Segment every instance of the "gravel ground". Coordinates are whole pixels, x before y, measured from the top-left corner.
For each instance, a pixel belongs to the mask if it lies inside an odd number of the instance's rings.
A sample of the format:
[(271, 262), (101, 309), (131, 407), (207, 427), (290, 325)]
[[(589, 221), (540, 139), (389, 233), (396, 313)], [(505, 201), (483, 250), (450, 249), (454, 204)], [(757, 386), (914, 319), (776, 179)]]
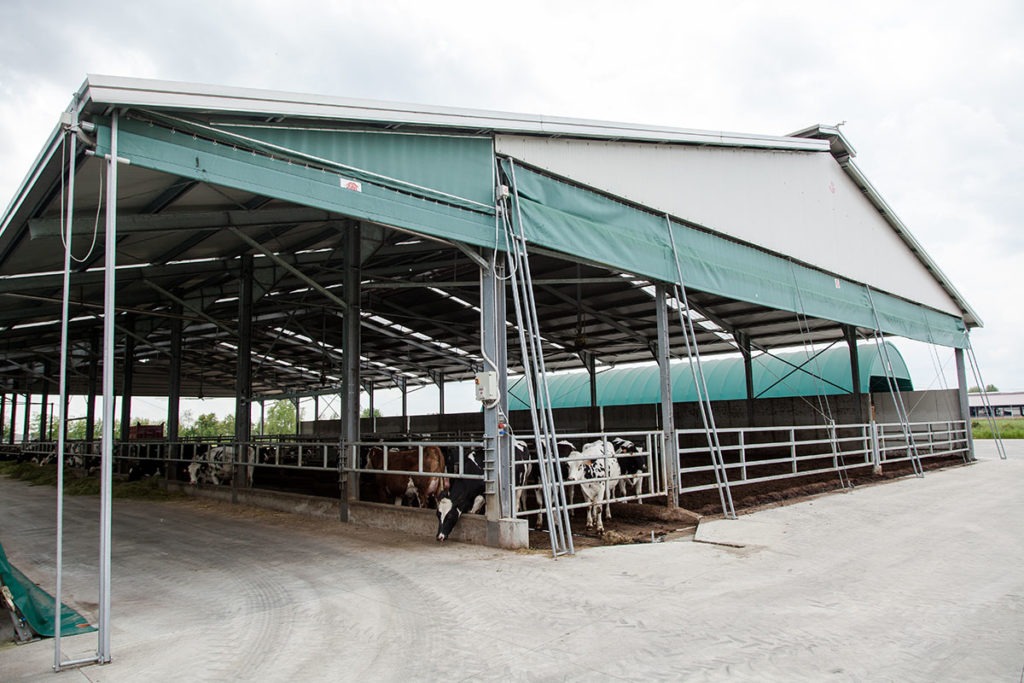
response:
[[(328, 681), (514, 680), (859, 681), (1021, 681), (1024, 674), (1024, 442), (1007, 442), (1009, 460), (998, 460), (991, 442), (978, 442), (979, 463), (757, 511), (733, 521), (702, 523), (695, 536), (652, 544), (584, 548), (574, 557), (553, 560), (543, 550), (517, 553), (367, 530), (331, 522), (204, 501), (114, 501), (112, 663), (52, 673), (53, 641), (0, 646), (0, 681)], [(52, 591), (54, 564), (54, 490), (0, 478), (0, 538), (13, 564)], [(65, 601), (96, 619), (97, 498), (66, 498)], [(74, 659), (95, 651), (96, 633), (63, 639), (64, 656)]]

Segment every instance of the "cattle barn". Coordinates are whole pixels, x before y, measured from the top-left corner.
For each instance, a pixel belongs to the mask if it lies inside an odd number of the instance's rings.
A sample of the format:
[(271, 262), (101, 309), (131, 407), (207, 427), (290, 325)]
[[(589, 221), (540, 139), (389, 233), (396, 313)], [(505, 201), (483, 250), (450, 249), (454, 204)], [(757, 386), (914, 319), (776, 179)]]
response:
[[(457, 476), (471, 449), (482, 454), (485, 505), (477, 539), (509, 548), (527, 543), (525, 515), (545, 511), (554, 555), (574, 551), (555, 441), (629, 440), (645, 462), (639, 496), (671, 508), (702, 492), (714, 495), (726, 517), (734, 514), (732, 493), (753, 484), (811, 475), (848, 476), (900, 466), (920, 475), (930, 458), (972, 459), (966, 420), (969, 331), (981, 321), (854, 162), (855, 150), (838, 127), (815, 125), (787, 135), (749, 135), (90, 75), (63, 113), (0, 222), (0, 423), (9, 446), (30, 395), (61, 406), (60, 395), (89, 396), (88, 442), (97, 441), (106, 491), (131, 426), (131, 396), (167, 396), (170, 403), (161, 447), (132, 453), (166, 461), (169, 484), (191, 459), (179, 434), (180, 397), (235, 397), (237, 416), (268, 400), (314, 396), (340, 397), (340, 421), (310, 424), (288, 453), (253, 436), (248, 420), (237, 419), (232, 452), (262, 454), (237, 466), (229, 487), (237, 500), (265, 468), (313, 471), (330, 483), (342, 522), (392, 525), (425, 512), (365, 500), (369, 449), (448, 452), (448, 476)], [(476, 379), (481, 410), (461, 415), (445, 414), (392, 417), (360, 420), (360, 393)], [(940, 392), (913, 392), (894, 372), (892, 337), (925, 342), (955, 354), (960, 387)], [(600, 406), (596, 388), (601, 372), (635, 363), (654, 363), (658, 397), (644, 406)], [(775, 364), (778, 385), (788, 376), (813, 377), (823, 389), (811, 395), (770, 398), (754, 386), (755, 367), (785, 350), (801, 352)], [(590, 405), (556, 408), (544, 382), (549, 373), (575, 369), (586, 374)], [(702, 360), (730, 356), (742, 394), (720, 402)], [(513, 440), (526, 443), (537, 475), (530, 485), (517, 480)], [(684, 366), (696, 390), (691, 400), (672, 403), (673, 367)], [(515, 505), (522, 486), (546, 493), (531, 511)], [(509, 410), (509, 383), (526, 386), (526, 410)], [(826, 382), (821, 363), (836, 360), (847, 377)], [(872, 360), (871, 385), (865, 387), (859, 365), (866, 352)]]

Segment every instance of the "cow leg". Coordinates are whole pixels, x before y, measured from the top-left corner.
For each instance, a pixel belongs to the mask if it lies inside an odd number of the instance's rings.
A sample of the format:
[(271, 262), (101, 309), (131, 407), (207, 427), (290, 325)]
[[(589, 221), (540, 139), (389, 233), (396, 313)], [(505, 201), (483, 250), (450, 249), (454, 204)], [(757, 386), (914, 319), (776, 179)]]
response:
[(475, 498), (472, 506), (468, 512), (471, 514), (475, 514), (481, 509), (482, 509), (485, 503), (485, 499), (483, 495), (479, 495), (475, 497)]
[(535, 529), (540, 530), (544, 529), (544, 511), (545, 509), (542, 489), (535, 489), (535, 499), (538, 509), (537, 518), (535, 524)]

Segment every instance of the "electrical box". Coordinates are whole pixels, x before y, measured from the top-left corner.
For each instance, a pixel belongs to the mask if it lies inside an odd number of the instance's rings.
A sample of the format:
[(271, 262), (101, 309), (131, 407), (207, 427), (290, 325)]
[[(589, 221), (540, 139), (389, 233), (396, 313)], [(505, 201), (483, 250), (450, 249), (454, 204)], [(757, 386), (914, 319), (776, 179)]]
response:
[(497, 372), (481, 372), (477, 373), (475, 378), (476, 400), (484, 402), (496, 401), (499, 398), (498, 393), (498, 385)]

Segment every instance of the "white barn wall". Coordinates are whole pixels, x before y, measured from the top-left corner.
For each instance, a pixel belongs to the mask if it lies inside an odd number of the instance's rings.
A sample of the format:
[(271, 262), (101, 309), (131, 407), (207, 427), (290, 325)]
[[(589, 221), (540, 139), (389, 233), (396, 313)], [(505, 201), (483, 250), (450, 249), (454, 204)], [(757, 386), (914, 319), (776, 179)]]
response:
[(551, 172), (769, 250), (959, 317), (961, 310), (828, 152), (815, 152), (539, 138), (498, 135), (495, 150)]

